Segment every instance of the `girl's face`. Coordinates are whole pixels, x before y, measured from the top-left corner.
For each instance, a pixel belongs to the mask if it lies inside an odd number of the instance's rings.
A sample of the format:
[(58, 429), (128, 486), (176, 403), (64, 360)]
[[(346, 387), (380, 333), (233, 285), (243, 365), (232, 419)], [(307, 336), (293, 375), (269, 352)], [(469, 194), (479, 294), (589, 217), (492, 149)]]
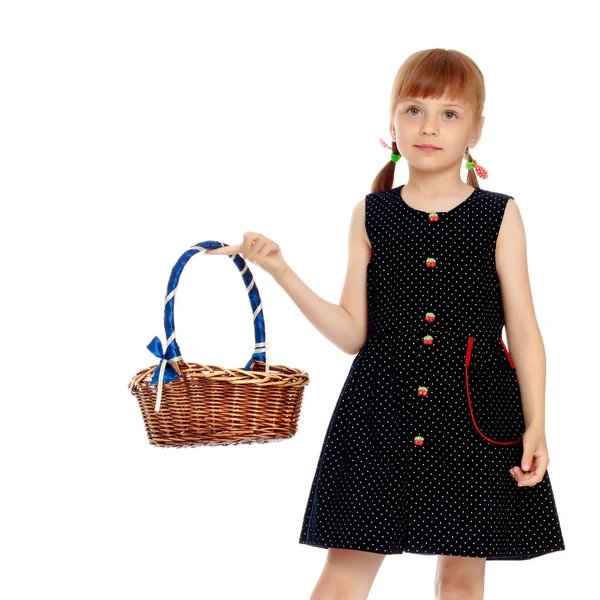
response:
[[(428, 170), (436, 170), (461, 161), (465, 156), (466, 146), (473, 146), (479, 139), (483, 125), (483, 119), (480, 127), (476, 128), (472, 122), (472, 110), (463, 100), (453, 100), (446, 97), (437, 99), (423, 98), (403, 99), (397, 104), (393, 123), (390, 128), (393, 138), (395, 133), (396, 143), (399, 151), (408, 162), (418, 167)], [(419, 149), (417, 145), (432, 145), (442, 149), (431, 152), (425, 152)]]

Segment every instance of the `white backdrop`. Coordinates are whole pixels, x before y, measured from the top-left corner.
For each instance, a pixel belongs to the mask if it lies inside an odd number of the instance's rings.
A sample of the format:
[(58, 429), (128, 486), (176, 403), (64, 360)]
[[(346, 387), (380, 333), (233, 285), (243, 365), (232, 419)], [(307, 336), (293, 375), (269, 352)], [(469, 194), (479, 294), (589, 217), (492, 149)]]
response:
[[(471, 153), (490, 173), (481, 187), (514, 196), (526, 226), (531, 284), (547, 357), (546, 420), (552, 482), (567, 550), (526, 561), (489, 561), (486, 568), (486, 599), (590, 597), (599, 529), (596, 505), (598, 389), (594, 375), (598, 362), (597, 174), (598, 114), (591, 5), (579, 1), (553, 7), (547, 3), (251, 2), (105, 2), (3, 2), (0, 18), (2, 261), (4, 336), (2, 347), (2, 571), (0, 595), (10, 600), (33, 599), (309, 599), (328, 551), (298, 544), (303, 513), (325, 431), (352, 360), (320, 334), (265, 271), (251, 264), (263, 301), (271, 362), (305, 369), (311, 375), (295, 438), (272, 444), (216, 448), (166, 449), (149, 446), (138, 406), (126, 385), (137, 371), (158, 361), (145, 347), (156, 334), (164, 342), (163, 301), (171, 268), (189, 245), (212, 239), (235, 245), (249, 229), (277, 240), (287, 261), (316, 294), (338, 303), (346, 270), (348, 228), (352, 209), (390, 156), (377, 139), (389, 141), (388, 112), (392, 78), (410, 53), (430, 47), (455, 48), (471, 56), (483, 71), (487, 88), (483, 137)], [(236, 268), (226, 256), (196, 256), (182, 274), (175, 311), (177, 335), (184, 359), (241, 368), (251, 356), (254, 343), (251, 310)], [(434, 557), (407, 554), (386, 557), (368, 598), (433, 598)], [(396, 185), (406, 182), (407, 167), (399, 162)]]

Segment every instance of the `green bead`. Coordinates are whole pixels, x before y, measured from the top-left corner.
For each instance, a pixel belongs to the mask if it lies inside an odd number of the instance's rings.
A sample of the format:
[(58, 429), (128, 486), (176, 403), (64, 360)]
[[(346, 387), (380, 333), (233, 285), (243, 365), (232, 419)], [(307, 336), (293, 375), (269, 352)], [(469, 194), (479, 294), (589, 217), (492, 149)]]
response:
[(469, 169), (473, 169), (475, 163), (473, 162), (475, 161), (470, 161), (466, 163), (466, 168)]
[(400, 159), (402, 155), (401, 154), (397, 154), (393, 153), (391, 155), (391, 159), (393, 162), (397, 162)]

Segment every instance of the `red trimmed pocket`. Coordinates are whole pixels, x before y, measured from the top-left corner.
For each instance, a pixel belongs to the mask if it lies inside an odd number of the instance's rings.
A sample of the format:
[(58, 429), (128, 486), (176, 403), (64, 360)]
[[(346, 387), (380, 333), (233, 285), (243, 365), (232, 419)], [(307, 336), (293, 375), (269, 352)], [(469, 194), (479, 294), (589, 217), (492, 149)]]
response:
[(476, 365), (471, 363), (471, 354), (475, 341), (473, 336), (469, 336), (465, 361), (465, 372), (466, 394), (472, 421), (475, 429), (480, 436), (492, 443), (502, 445), (516, 444), (521, 440), (525, 429), (520, 390), (517, 378), (516, 368), (501, 337), (500, 339), (507, 361), (487, 361)]

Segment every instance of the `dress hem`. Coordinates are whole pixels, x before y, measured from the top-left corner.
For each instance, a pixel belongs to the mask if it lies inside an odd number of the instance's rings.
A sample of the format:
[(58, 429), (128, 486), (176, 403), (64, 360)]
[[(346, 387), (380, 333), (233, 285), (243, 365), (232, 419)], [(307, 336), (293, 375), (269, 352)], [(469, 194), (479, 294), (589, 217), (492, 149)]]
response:
[(411, 554), (428, 555), (458, 556), (461, 557), (486, 558), (486, 560), (526, 560), (538, 557), (555, 552), (562, 551), (566, 549), (564, 545), (549, 549), (531, 553), (508, 555), (482, 555), (453, 553), (447, 552), (422, 551), (406, 548), (387, 551), (381, 551), (349, 545), (342, 546), (322, 544), (300, 540), (299, 543), (303, 545), (327, 549), (332, 548), (347, 549), (389, 555), (397, 555), (407, 553)]

